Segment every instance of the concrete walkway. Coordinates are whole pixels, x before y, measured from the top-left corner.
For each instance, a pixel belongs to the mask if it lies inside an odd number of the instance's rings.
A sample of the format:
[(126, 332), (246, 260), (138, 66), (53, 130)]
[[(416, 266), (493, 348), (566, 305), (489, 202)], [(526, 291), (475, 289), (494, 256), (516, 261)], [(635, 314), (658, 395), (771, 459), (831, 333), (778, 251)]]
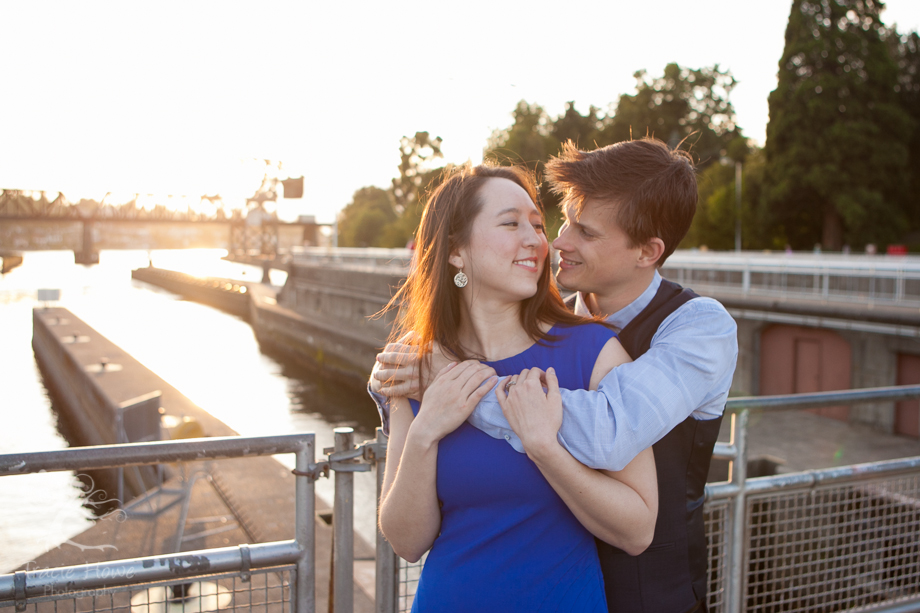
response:
[[(906, 437), (885, 434), (865, 425), (853, 424), (803, 411), (785, 411), (770, 413), (750, 413), (748, 435), (748, 457), (753, 458), (770, 456), (783, 461), (778, 472), (786, 473), (909, 457), (920, 456), (920, 440)], [(724, 419), (721, 440), (728, 440), (727, 434), (730, 420)]]

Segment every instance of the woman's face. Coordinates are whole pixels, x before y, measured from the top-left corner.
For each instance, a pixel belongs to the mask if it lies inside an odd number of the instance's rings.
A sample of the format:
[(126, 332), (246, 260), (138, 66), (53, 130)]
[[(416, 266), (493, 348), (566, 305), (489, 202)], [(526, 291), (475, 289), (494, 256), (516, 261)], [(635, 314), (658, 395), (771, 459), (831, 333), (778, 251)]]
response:
[(451, 256), (451, 263), (459, 268), (462, 264), (463, 272), (469, 277), (469, 285), (462, 291), (469, 292), (478, 299), (494, 298), (501, 301), (518, 302), (534, 295), (547, 258), (548, 245), (540, 212), (526, 191), (513, 181), (502, 178), (489, 178), (481, 188), (479, 194), (483, 204), (472, 225), (469, 245), (459, 249)]

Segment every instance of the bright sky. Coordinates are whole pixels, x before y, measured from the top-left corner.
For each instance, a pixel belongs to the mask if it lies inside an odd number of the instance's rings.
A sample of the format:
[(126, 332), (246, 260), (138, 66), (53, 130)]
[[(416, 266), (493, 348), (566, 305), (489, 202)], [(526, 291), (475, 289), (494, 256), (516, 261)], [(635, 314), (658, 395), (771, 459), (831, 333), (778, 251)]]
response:
[[(716, 64), (731, 70), (739, 83), (731, 96), (744, 134), (763, 144), (768, 116), (767, 95), (774, 89), (790, 1), (710, 0), (519, 2), (470, 0), (466, 2), (309, 2), (305, 1), (104, 3), (4, 0), (0, 5), (0, 79), (4, 89), (0, 107), (0, 188), (61, 191), (73, 202), (82, 197), (100, 199), (108, 192), (200, 195), (219, 192), (229, 200), (251, 194), (261, 176), (260, 157), (283, 162), (282, 176), (306, 176), (305, 198), (282, 203), (278, 209), (285, 219), (304, 213), (329, 223), (360, 186), (387, 186), (397, 171), (399, 138), (423, 130), (444, 138), (443, 151), (448, 162), (479, 161), (491, 131), (511, 125), (510, 113), (520, 99), (540, 104), (555, 116), (570, 99), (582, 113), (592, 104), (605, 109), (623, 93), (634, 92), (633, 72), (642, 68), (657, 76), (669, 61), (694, 68)], [(890, 0), (883, 20), (903, 32), (920, 28), (920, 1)]]

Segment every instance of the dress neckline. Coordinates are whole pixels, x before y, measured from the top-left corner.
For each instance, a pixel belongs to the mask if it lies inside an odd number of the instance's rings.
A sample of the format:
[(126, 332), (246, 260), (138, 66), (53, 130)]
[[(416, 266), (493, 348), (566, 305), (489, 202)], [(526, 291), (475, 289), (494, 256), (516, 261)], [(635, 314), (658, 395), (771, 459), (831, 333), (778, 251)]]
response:
[[(536, 341), (519, 353), (502, 359), (490, 361), (483, 361), (484, 364), (494, 367), (499, 366), (506, 362), (514, 360), (518, 360), (525, 356), (536, 348), (541, 342)], [(555, 335), (555, 331), (559, 324), (554, 324), (546, 333), (550, 335)]]

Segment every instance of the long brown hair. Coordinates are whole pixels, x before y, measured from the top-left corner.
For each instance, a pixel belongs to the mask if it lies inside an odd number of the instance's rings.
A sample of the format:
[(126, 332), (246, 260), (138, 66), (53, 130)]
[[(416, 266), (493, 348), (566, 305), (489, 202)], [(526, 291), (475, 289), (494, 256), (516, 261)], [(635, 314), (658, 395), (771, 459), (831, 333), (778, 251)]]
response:
[[(509, 179), (524, 189), (543, 216), (543, 208), (538, 198), (534, 178), (527, 170), (517, 167), (466, 164), (448, 171), (448, 175), (430, 197), (424, 211), (416, 236), (415, 265), (406, 282), (394, 296), (384, 310), (399, 309), (399, 315), (389, 338), (394, 341), (411, 331), (420, 356), (428, 355), (434, 341), (449, 358), (460, 360), (485, 358), (470, 353), (460, 342), (461, 304), (461, 289), (455, 286), (453, 278), (458, 270), (448, 263), (450, 255), (455, 249), (468, 245), (474, 220), (484, 206), (480, 191), (489, 178)], [(541, 323), (579, 324), (589, 320), (575, 315), (567, 310), (553, 281), (548, 252), (535, 295), (522, 302), (520, 317), (523, 328), (535, 342), (553, 341), (553, 337), (542, 330)]]

